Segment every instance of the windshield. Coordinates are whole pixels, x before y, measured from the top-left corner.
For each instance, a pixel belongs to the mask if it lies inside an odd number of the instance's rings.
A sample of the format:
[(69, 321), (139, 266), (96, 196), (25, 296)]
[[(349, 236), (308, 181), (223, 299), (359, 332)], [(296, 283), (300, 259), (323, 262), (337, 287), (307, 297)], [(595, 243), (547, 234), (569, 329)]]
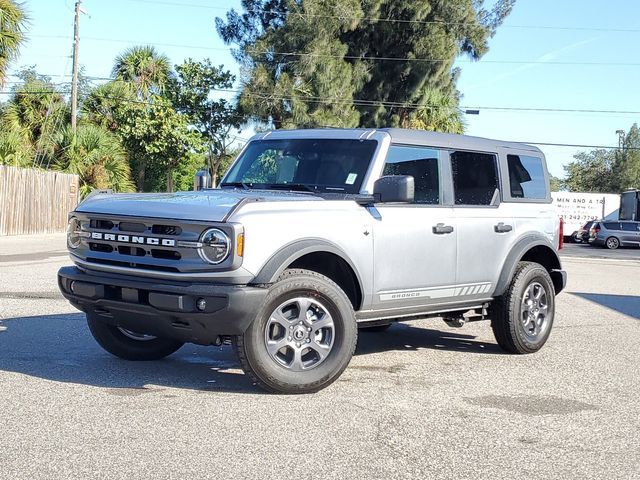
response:
[(376, 140), (317, 139), (285, 139), (252, 141), (230, 170), (221, 186), (225, 187), (262, 188), (318, 192), (351, 193), (359, 193), (361, 185), (377, 146)]

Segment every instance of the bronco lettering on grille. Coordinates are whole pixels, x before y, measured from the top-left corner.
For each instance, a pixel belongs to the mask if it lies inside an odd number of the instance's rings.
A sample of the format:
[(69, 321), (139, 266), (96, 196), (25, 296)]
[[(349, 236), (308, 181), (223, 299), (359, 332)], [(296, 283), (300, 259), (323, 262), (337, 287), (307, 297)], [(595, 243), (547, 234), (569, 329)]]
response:
[(176, 240), (152, 237), (146, 237), (133, 235), (113, 234), (97, 232), (91, 232), (91, 238), (95, 240), (101, 240), (122, 243), (154, 245), (168, 247), (176, 247)]

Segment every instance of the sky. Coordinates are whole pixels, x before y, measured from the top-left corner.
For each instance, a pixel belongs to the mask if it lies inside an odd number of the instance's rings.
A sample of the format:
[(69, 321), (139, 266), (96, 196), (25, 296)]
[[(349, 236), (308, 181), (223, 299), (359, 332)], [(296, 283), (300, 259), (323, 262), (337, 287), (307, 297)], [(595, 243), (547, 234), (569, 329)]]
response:
[[(629, 0), (517, 0), (513, 11), (490, 41), (488, 53), (477, 63), (462, 56), (456, 63), (461, 70), (458, 87), (462, 94), (461, 106), (480, 110), (479, 115), (466, 115), (467, 134), (512, 141), (583, 145), (616, 146), (618, 140), (616, 129), (628, 130), (633, 123), (640, 121), (640, 2)], [(142, 44), (155, 46), (177, 65), (187, 58), (200, 59), (207, 58), (238, 74), (238, 66), (215, 30), (214, 18), (241, 4), (239, 0), (83, 0), (82, 7), (85, 12), (80, 21), (80, 37), (79, 60), (86, 75), (93, 77), (109, 77), (116, 56), (130, 46)], [(16, 73), (21, 67), (35, 65), (38, 72), (51, 76), (54, 82), (68, 82), (71, 72), (71, 53), (73, 33), (73, 0), (26, 0), (31, 22), (27, 35), (29, 39), (11, 70)], [(551, 174), (564, 177), (563, 167), (577, 152), (591, 148), (563, 147), (539, 145), (545, 154)], [(530, 111), (521, 109), (590, 110), (637, 113)]]

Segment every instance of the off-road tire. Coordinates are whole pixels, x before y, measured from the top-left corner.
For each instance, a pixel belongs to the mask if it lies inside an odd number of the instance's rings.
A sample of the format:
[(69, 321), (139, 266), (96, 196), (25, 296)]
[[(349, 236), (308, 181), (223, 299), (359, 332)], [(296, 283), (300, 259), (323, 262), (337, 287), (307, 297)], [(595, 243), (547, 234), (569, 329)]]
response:
[[(243, 370), (256, 385), (271, 393), (299, 394), (316, 392), (328, 386), (338, 378), (348, 365), (354, 353), (357, 341), (357, 328), (353, 307), (347, 296), (339, 286), (328, 278), (315, 272), (302, 269), (287, 269), (270, 288), (262, 308), (244, 334), (233, 338), (233, 344)], [(265, 333), (270, 316), (279, 305), (288, 300), (301, 297), (312, 299), (322, 303), (329, 311), (333, 319), (335, 335), (332, 347), (324, 361), (311, 369), (302, 371), (292, 371), (281, 365), (268, 353), (265, 340)]]
[(105, 350), (113, 355), (126, 360), (137, 361), (147, 361), (158, 360), (170, 355), (182, 347), (183, 343), (178, 341), (156, 337), (148, 340), (136, 340), (126, 335), (116, 327), (103, 322), (88, 315), (87, 322), (90, 330), (97, 343)]
[[(533, 353), (539, 350), (548, 340), (553, 324), (555, 309), (555, 290), (549, 274), (542, 265), (531, 262), (520, 262), (506, 291), (492, 302), (490, 309), (491, 326), (498, 345), (504, 350), (510, 353), (519, 354)], [(548, 306), (548, 313), (545, 321), (549, 322), (545, 330), (535, 342), (530, 341), (525, 334), (525, 328), (521, 319), (521, 304), (527, 288), (534, 282), (541, 284), (546, 291)]]

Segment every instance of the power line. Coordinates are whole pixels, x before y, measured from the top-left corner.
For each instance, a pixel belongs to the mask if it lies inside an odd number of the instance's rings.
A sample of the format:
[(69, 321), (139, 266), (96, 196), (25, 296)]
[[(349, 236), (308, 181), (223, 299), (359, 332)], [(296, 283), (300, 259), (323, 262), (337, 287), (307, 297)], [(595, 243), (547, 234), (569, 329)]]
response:
[[(321, 15), (296, 12), (288, 12), (288, 15), (292, 15), (304, 18), (321, 19), (355, 20), (376, 23), (414, 24), (425, 25), (444, 25), (461, 26), (470, 25), (474, 26), (479, 24), (472, 22), (449, 22), (434, 20), (434, 21), (398, 19), (387, 17), (363, 17), (351, 15)], [(636, 29), (592, 27), (570, 26), (538, 25), (501, 25), (500, 28), (519, 29), (534, 29), (588, 31), (607, 32), (630, 33), (639, 33), (640, 29)], [(188, 3), (180, 3), (158, 0), (129, 0), (133, 2), (156, 5), (196, 8), (224, 11), (229, 11), (229, 8), (217, 6)], [(251, 13), (266, 13), (270, 10), (261, 10), (249, 9), (244, 11)]]
[[(404, 57), (341, 55), (315, 53), (264, 51), (256, 51), (251, 54), (264, 56), (327, 58), (368, 61), (375, 62), (401, 62), (424, 63), (441, 63), (448, 62), (454, 59), (414, 57)], [(517, 65), (525, 64), (540, 65), (575, 66), (586, 66), (631, 67), (640, 67), (640, 62), (604, 62), (582, 61), (555, 61), (533, 60), (473, 60), (455, 59), (458, 63), (467, 63), (476, 65), (483, 64), (494, 64)], [(229, 48), (212, 47), (196, 45), (156, 42), (152, 42), (141, 40), (115, 39), (100, 37), (82, 37), (86, 41), (94, 41), (114, 43), (137, 44), (147, 44), (165, 47), (194, 49), (229, 52)], [(68, 36), (56, 35), (33, 35), (40, 38), (68, 38)]]
[[(575, 148), (608, 149), (619, 149), (619, 146), (596, 145), (584, 144), (558, 143), (550, 142), (528, 141), (516, 141), (516, 143), (544, 146)], [(139, 100), (127, 99), (111, 96), (105, 96), (105, 98), (113, 99), (128, 103), (132, 103), (149, 105), (153, 105), (153, 102)], [(339, 128), (334, 126), (320, 125), (310, 122), (297, 124), (303, 127), (324, 128), (330, 129)], [(270, 123), (272, 119), (269, 117), (255, 116), (251, 116), (252, 119), (266, 123)], [(23, 92), (21, 93), (33, 94), (52, 93), (51, 89), (45, 91), (37, 91)], [(640, 149), (639, 147), (625, 147), (624, 150), (630, 150), (635, 151)], [(0, 94), (11, 94), (16, 92), (0, 91)], [(249, 139), (237, 137), (237, 140), (247, 142)], [(244, 117), (238, 115), (237, 117), (230, 118), (244, 119)], [(197, 111), (207, 111), (210, 109), (197, 109)], [(100, 115), (105, 116), (103, 112), (95, 112)]]
[[(610, 110), (567, 108), (533, 107), (474, 106), (468, 105), (461, 105), (457, 107), (449, 107), (441, 105), (372, 100), (368, 99), (332, 99), (310, 96), (299, 97), (301, 101), (320, 104), (352, 105), (363, 107), (379, 107), (417, 109), (437, 109), (454, 108), (462, 110), (516, 111), (529, 112), (560, 113), (577, 113), (617, 115), (640, 115), (640, 111), (624, 110)], [(244, 92), (244, 96), (265, 100), (273, 99), (277, 100), (290, 101), (296, 99), (291, 96), (269, 94), (265, 92)], [(105, 95), (105, 98), (117, 100), (124, 102), (154, 105), (154, 103), (142, 100), (126, 99)], [(21, 94), (61, 93), (53, 90), (43, 90), (17, 91)], [(243, 91), (236, 89), (211, 89), (216, 92), (239, 94)], [(116, 79), (106, 77), (100, 77), (86, 76), (85, 79), (111, 81)], [(16, 93), (15, 91), (0, 91), (0, 95), (10, 95)], [(68, 86), (69, 82), (64, 83), (51, 83), (50, 86)]]

